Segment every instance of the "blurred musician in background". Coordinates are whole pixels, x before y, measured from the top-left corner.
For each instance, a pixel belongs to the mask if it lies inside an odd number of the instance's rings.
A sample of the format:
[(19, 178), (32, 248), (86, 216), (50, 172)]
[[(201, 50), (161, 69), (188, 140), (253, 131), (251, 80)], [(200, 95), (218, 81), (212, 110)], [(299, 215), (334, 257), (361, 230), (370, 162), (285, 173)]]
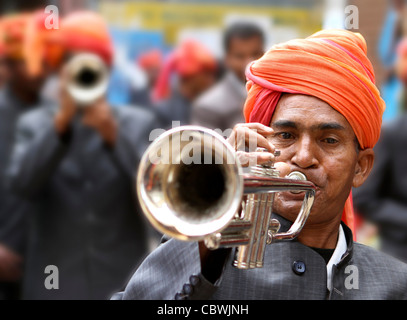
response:
[[(10, 188), (19, 195), (34, 200), (39, 210), (32, 218), (28, 243), (23, 295), (23, 299), (105, 299), (123, 286), (141, 258), (148, 253), (148, 228), (139, 212), (135, 196), (133, 177), (142, 154), (149, 143), (149, 133), (156, 125), (154, 116), (146, 110), (135, 108), (114, 108), (107, 103), (105, 92), (87, 104), (80, 102), (68, 88), (73, 80), (71, 75), (71, 60), (85, 53), (96, 55), (108, 69), (113, 62), (113, 47), (105, 21), (97, 13), (82, 11), (72, 13), (62, 19), (59, 29), (49, 37), (40, 36), (43, 42), (35, 45), (54, 46), (52, 51), (61, 52), (59, 74), (59, 103), (52, 102), (23, 116), (18, 123), (16, 141), (7, 174)], [(49, 265), (58, 267), (58, 290), (48, 290), (44, 285), (45, 278), (50, 275), (44, 272)], [(34, 70), (39, 68), (38, 57), (30, 62)], [(84, 80), (91, 81), (92, 73), (85, 73)]]
[(215, 58), (211, 52), (202, 44), (194, 40), (185, 40), (174, 49), (166, 60), (158, 77), (153, 93), (153, 101), (158, 114), (162, 122), (163, 128), (170, 128), (173, 121), (179, 121), (181, 125), (190, 124), (192, 104), (200, 95), (211, 87), (216, 82), (217, 63)]
[(14, 130), (18, 119), (21, 115), (40, 103), (41, 88), (46, 78), (47, 72), (45, 68), (35, 75), (30, 73), (25, 52), (25, 45), (27, 40), (29, 25), (39, 17), (30, 13), (25, 13), (6, 16), (0, 19), (0, 133), (0, 179), (1, 183), (0, 189), (0, 299), (16, 299), (20, 297), (18, 282), (22, 276), (26, 237), (26, 218), (33, 213), (33, 206), (26, 200), (9, 192), (4, 184), (6, 165), (11, 154), (14, 138)]
[(377, 228), (379, 239), (379, 246), (381, 250), (407, 263), (407, 253), (406, 249), (407, 241), (407, 190), (404, 186), (407, 181), (407, 171), (405, 167), (407, 156), (405, 146), (407, 146), (407, 133), (406, 129), (407, 117), (407, 38), (404, 38), (398, 46), (395, 68), (397, 77), (402, 84), (404, 91), (399, 103), (400, 116), (396, 119), (389, 121), (383, 125), (379, 142), (375, 147), (376, 160), (372, 172), (367, 181), (361, 188), (355, 189), (355, 197), (354, 201), (355, 207), (360, 214)]
[(131, 98), (130, 100), (131, 104), (139, 106), (148, 108), (152, 107), (152, 91), (155, 85), (161, 70), (163, 62), (163, 57), (162, 52), (156, 49), (144, 53), (138, 57), (137, 62), (139, 66), (145, 73), (147, 79), (145, 87), (137, 89), (133, 89), (131, 93)]

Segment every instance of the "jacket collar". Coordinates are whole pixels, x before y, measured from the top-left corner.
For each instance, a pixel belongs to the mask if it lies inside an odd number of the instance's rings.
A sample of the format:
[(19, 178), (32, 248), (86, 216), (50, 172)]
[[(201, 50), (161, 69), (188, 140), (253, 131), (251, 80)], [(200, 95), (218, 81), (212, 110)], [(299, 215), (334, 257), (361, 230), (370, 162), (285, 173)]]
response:
[[(345, 236), (346, 242), (346, 250), (344, 254), (342, 256), (338, 264), (337, 263), (337, 268), (340, 268), (348, 264), (348, 263), (352, 257), (353, 253), (353, 235), (351, 230), (345, 223), (341, 222), (341, 225)], [(272, 218), (273, 218), (277, 219), (280, 223), (281, 227), (280, 226), (280, 231), (284, 231), (282, 232), (288, 231), (292, 224), (292, 222), (286, 219), (281, 216), (274, 213), (273, 212)], [(293, 241), (298, 241), (298, 239), (294, 239)]]
[(342, 256), (340, 261), (337, 265), (338, 269), (348, 264), (352, 257), (353, 253), (353, 243), (354, 245), (353, 238), (353, 234), (351, 230), (345, 223), (341, 222), (341, 225), (343, 229), (345, 235), (347, 246), (347, 248), (345, 252)]

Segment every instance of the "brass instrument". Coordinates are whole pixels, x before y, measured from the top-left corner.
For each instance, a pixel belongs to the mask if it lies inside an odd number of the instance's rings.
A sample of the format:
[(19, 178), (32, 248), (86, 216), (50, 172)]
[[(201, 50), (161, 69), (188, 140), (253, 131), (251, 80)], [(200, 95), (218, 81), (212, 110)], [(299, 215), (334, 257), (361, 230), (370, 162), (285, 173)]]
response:
[[(138, 196), (143, 210), (148, 219), (157, 230), (174, 238), (186, 241), (204, 241), (209, 250), (224, 247), (237, 247), (234, 266), (243, 269), (262, 267), (266, 244), (276, 241), (293, 239), (299, 234), (311, 210), (315, 193), (315, 186), (310, 182), (305, 180), (305, 176), (300, 172), (293, 172), (286, 178), (279, 178), (278, 173), (272, 164), (252, 166), (250, 173), (244, 173), (233, 149), (223, 137), (212, 130), (196, 126), (182, 126), (165, 132), (152, 143), (142, 157), (137, 177)], [(271, 219), (274, 194), (281, 191), (304, 192), (304, 199), (299, 213), (295, 221), (287, 232), (278, 233), (281, 224), (275, 219)]]
[(81, 107), (85, 107), (90, 105), (101, 97), (107, 92), (109, 81), (109, 71), (105, 63), (98, 55), (90, 53), (81, 53), (76, 55), (68, 62), (67, 67), (68, 78), (67, 85), (67, 91), (75, 102)]

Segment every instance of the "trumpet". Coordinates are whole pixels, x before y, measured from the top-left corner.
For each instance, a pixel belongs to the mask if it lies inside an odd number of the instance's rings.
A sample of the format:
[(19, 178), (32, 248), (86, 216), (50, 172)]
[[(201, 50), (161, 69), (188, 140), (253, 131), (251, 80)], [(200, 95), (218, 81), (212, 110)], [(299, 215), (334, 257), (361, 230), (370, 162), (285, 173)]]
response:
[[(293, 172), (285, 178), (279, 178), (279, 173), (271, 163), (264, 165), (253, 165), (248, 173), (244, 173), (235, 151), (225, 139), (213, 130), (197, 126), (182, 126), (167, 131), (152, 142), (142, 157), (137, 174), (137, 194), (143, 212), (152, 225), (160, 232), (182, 241), (203, 241), (209, 249), (236, 247), (233, 265), (240, 269), (262, 268), (266, 245), (276, 241), (289, 240), (293, 239), (299, 234), (309, 215), (313, 204), (316, 187), (300, 172)], [(281, 191), (304, 192), (304, 199), (298, 215), (288, 231), (279, 233), (280, 223), (271, 217), (274, 194)]]
[(87, 53), (81, 53), (76, 55), (68, 62), (67, 67), (68, 80), (67, 83), (67, 91), (75, 102), (80, 106), (85, 107), (90, 105), (101, 97), (107, 92), (109, 81), (109, 71), (106, 65), (100, 57), (95, 54)]

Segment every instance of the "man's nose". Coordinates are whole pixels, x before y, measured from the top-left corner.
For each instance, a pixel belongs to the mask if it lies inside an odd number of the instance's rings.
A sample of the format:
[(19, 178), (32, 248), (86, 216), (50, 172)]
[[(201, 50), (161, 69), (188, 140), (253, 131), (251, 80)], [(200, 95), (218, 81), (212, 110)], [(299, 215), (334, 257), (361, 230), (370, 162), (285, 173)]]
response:
[(301, 168), (313, 168), (318, 166), (319, 162), (316, 155), (317, 150), (317, 146), (313, 143), (311, 139), (307, 137), (303, 137), (296, 142), (294, 154), (291, 160), (293, 164)]

